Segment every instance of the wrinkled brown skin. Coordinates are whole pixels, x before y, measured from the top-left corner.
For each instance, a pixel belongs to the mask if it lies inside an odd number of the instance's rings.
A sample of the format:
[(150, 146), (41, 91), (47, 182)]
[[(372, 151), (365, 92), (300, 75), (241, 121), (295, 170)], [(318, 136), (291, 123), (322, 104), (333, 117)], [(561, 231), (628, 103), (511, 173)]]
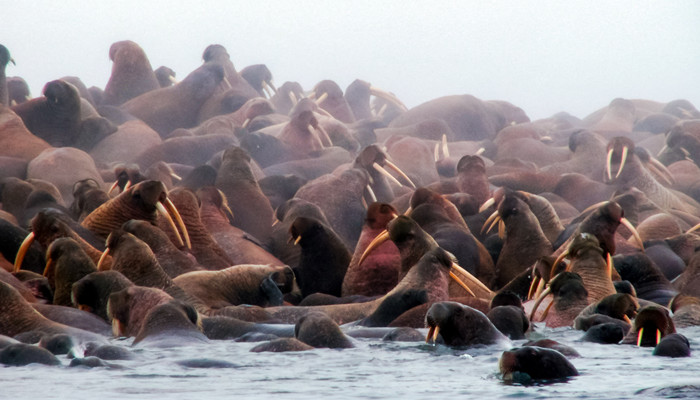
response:
[[(312, 100), (306, 98), (300, 100), (290, 113), (290, 120), (282, 129), (277, 136), (280, 141), (289, 147), (288, 151), (293, 154), (292, 158), (297, 159), (308, 158), (315, 152), (322, 150), (325, 146), (319, 135), (315, 130), (319, 129), (319, 122), (313, 112), (317, 107)], [(315, 129), (309, 131), (309, 125)]]
[[(553, 298), (551, 301), (555, 304), (550, 309), (545, 319), (546, 325), (551, 328), (566, 326), (572, 326), (574, 321), (579, 314), (590, 304), (588, 300), (589, 295), (580, 276), (572, 272), (563, 272), (551, 281), (550, 286)], [(541, 315), (546, 307), (544, 301), (540, 306), (535, 316), (533, 321), (542, 321)]]
[(301, 317), (297, 322), (295, 326), (295, 337), (304, 343), (316, 348), (353, 348), (354, 346), (348, 337), (341, 331), (336, 322), (323, 312), (311, 312)]
[(354, 249), (361, 232), (366, 211), (362, 203), (362, 197), (368, 182), (368, 174), (362, 170), (354, 168), (344, 171), (338, 176), (328, 174), (309, 182), (298, 190), (295, 197), (309, 201), (319, 206), (327, 218), (331, 228), (341, 237), (347, 248)]
[(29, 161), (46, 149), (51, 148), (51, 145), (44, 140), (36, 136), (29, 131), (24, 124), (21, 118), (10, 109), (4, 106), (0, 105), (0, 156), (15, 157)]
[(112, 270), (120, 272), (131, 281), (137, 285), (156, 288), (165, 290), (173, 285), (172, 281), (160, 266), (155, 256), (146, 243), (131, 234), (120, 229), (113, 232), (107, 241), (107, 246), (112, 256)]
[[(229, 307), (219, 310), (218, 315), (229, 315), (240, 319), (260, 321), (262, 317), (284, 323), (294, 323), (302, 316), (312, 311), (322, 311), (338, 324), (342, 324), (358, 320), (368, 316), (381, 304), (383, 300), (397, 293), (412, 290), (425, 290), (429, 302), (448, 300), (449, 296), (448, 291), (449, 269), (452, 263), (452, 259), (444, 250), (437, 248), (426, 254), (406, 275), (393, 290), (383, 297), (370, 302), (321, 306), (299, 307), (272, 307), (264, 309), (252, 310), (256, 313), (251, 313), (252, 307)], [(265, 311), (265, 315), (260, 315), (261, 310)]]
[(109, 270), (91, 273), (75, 283), (72, 288), (72, 297), (74, 302), (74, 306), (78, 307), (82, 306), (85, 309), (110, 323), (107, 312), (107, 306), (110, 294), (134, 285), (124, 275), (116, 271)]
[(80, 97), (76, 88), (68, 83), (60, 80), (55, 80), (46, 84), (43, 91), (44, 97), (34, 99), (11, 108), (21, 118), (28, 130), (38, 137), (43, 139), (52, 146), (69, 146), (73, 144), (79, 131), (81, 121), (80, 108)]
[(71, 293), (73, 283), (92, 272), (97, 271), (94, 263), (80, 247), (76, 241), (70, 238), (59, 238), (52, 242), (47, 251), (47, 259), (53, 260), (53, 266), (48, 269), (45, 273), (54, 292), (53, 305), (72, 306)]
[(696, 253), (690, 260), (684, 272), (676, 279), (673, 282), (674, 287), (682, 294), (696, 297), (700, 296), (700, 253)]
[(148, 59), (142, 48), (134, 42), (126, 40), (113, 43), (109, 50), (109, 56), (113, 63), (111, 75), (109, 80), (106, 84), (102, 100), (102, 104), (119, 106), (129, 100), (149, 91), (161, 88)]
[(73, 199), (73, 188), (76, 182), (86, 179), (91, 179), (98, 183), (100, 187), (105, 185), (93, 159), (89, 155), (83, 151), (72, 147), (59, 147), (61, 148), (48, 149), (44, 151), (31, 161), (29, 163), (27, 167), (27, 175), (28, 179), (42, 179), (52, 183), (59, 189), (62, 198), (66, 205), (72, 204)]
[(159, 289), (149, 287), (135, 286), (131, 286), (127, 288), (109, 295), (108, 312), (109, 320), (118, 319), (125, 330), (121, 333), (126, 337), (135, 336), (141, 331), (145, 320), (150, 310), (159, 305), (174, 300), (171, 296)]
[[(611, 165), (612, 181), (605, 176), (603, 181), (621, 190), (630, 187), (635, 187), (644, 192), (647, 197), (659, 207), (665, 210), (675, 209), (697, 215), (700, 211), (700, 204), (688, 196), (665, 187), (659, 183), (643, 165), (639, 158), (634, 152), (635, 148), (634, 142), (628, 138), (622, 137), (615, 137), (608, 144), (606, 151), (613, 150), (611, 161)], [(628, 155), (623, 169), (618, 178), (615, 176), (620, 167), (622, 152), (624, 147), (628, 148)]]
[(393, 206), (383, 203), (372, 203), (368, 208), (364, 226), (343, 281), (341, 296), (360, 295), (370, 296), (387, 294), (398, 282), (400, 263), (399, 250), (393, 242), (387, 241), (374, 250), (362, 263), (358, 264), (360, 258), (371, 241), (385, 229), (387, 225), (398, 213)]
[(569, 247), (570, 259), (569, 270), (580, 275), (588, 293), (587, 304), (595, 303), (608, 296), (616, 292), (610, 276), (606, 272), (606, 261), (603, 249), (599, 245), (595, 237), (591, 237), (584, 239), (579, 236), (573, 241)]
[(23, 332), (36, 331), (46, 334), (55, 334), (64, 333), (69, 335), (82, 341), (87, 340), (104, 341), (103, 337), (93, 333), (74, 328), (48, 320), (32, 308), (32, 306), (13, 288), (4, 282), (0, 282), (0, 335), (10, 336), (11, 337)]
[(499, 205), (498, 211), (506, 226), (506, 238), (496, 264), (496, 287), (503, 287), (525, 269), (529, 268), (541, 257), (550, 255), (553, 247), (544, 234), (536, 217), (532, 212), (527, 204), (514, 195), (507, 193), (504, 199)]
[(216, 187), (222, 191), (227, 198), (234, 216), (233, 224), (262, 242), (268, 241), (270, 235), (273, 218), (273, 211), (268, 200), (262, 192), (251, 170), (249, 155), (243, 150), (238, 147), (231, 147), (224, 152), (216, 180)]
[(179, 83), (170, 87), (156, 89), (145, 93), (122, 104), (121, 109), (145, 122), (152, 128), (164, 137), (177, 128), (188, 128), (196, 126), (198, 112), (206, 100), (210, 98), (225, 75), (221, 66), (205, 64), (191, 73)]
[(122, 228), (126, 231), (134, 235), (146, 243), (151, 249), (163, 270), (171, 279), (188, 272), (197, 271), (204, 269), (191, 255), (187, 255), (176, 247), (166, 233), (157, 227), (145, 221), (139, 220), (131, 220), (124, 224)]
[(433, 149), (428, 146), (422, 139), (411, 137), (394, 137), (385, 142), (388, 158), (398, 166), (413, 182), (417, 187), (426, 186), (439, 180), (439, 176), (435, 164)]
[[(198, 263), (206, 269), (213, 270), (219, 270), (233, 265), (233, 262), (224, 251), (216, 242), (205, 227), (200, 218), (198, 197), (191, 190), (183, 188), (176, 188), (170, 192), (168, 196), (176, 207), (182, 217), (188, 232), (192, 246), (191, 252), (196, 258)], [(168, 226), (164, 219), (160, 219), (159, 224), (161, 229), (168, 234), (172, 241), (176, 241), (174, 232)]]
[[(30, 303), (33, 303), (37, 301), (37, 298), (32, 294), (31, 290), (27, 287), (17, 278), (10, 272), (4, 269), (5, 268), (0, 268), (0, 282), (3, 282), (8, 285), (15, 289), (20, 295), (23, 299)], [(9, 266), (12, 266), (11, 262)]]
[(64, 306), (49, 304), (31, 303), (32, 307), (43, 316), (51, 321), (75, 328), (102, 335), (109, 335), (111, 331), (110, 326), (102, 319), (91, 313), (68, 306)]
[(110, 164), (116, 162), (121, 162), (128, 163), (133, 162), (142, 151), (161, 144), (162, 140), (158, 133), (142, 121), (134, 119), (119, 125), (117, 131), (101, 140), (89, 150), (89, 154), (96, 160), (104, 164)]
[(345, 123), (351, 123), (355, 122), (355, 117), (348, 103), (344, 97), (342, 89), (334, 81), (328, 80), (323, 80), (315, 85), (313, 90), (316, 94), (316, 98), (318, 98), (327, 92), (327, 97), (318, 105), (325, 110), (338, 120)]
[(455, 134), (457, 140), (480, 140), (488, 137), (492, 137), (506, 125), (496, 126), (487, 108), (482, 101), (470, 95), (456, 95), (437, 98), (417, 106), (398, 116), (390, 123), (389, 127), (399, 127), (414, 124), (429, 118), (439, 118), (444, 120)]
[(165, 187), (160, 181), (145, 181), (131, 187), (126, 191), (99, 207), (85, 218), (80, 224), (97, 235), (106, 238), (113, 231), (121, 227), (122, 224), (132, 219), (141, 219), (156, 225), (157, 220), (156, 203), (164, 200), (167, 196)]
[(284, 263), (264, 249), (261, 244), (240, 229), (231, 225), (223, 207), (223, 199), (216, 188), (209, 186), (200, 189), (197, 193), (201, 203), (200, 210), (200, 218), (202, 223), (219, 246), (226, 254), (231, 261), (230, 265), (247, 264), (259, 264), (284, 265)]
[(243, 265), (236, 265), (220, 271), (200, 271), (188, 273), (175, 278), (173, 282), (191, 295), (199, 299), (208, 307), (216, 309), (234, 305), (247, 304), (264, 307), (269, 305), (269, 301), (260, 288), (263, 281), (270, 276), (284, 294), (298, 289), (292, 270), (287, 266)]
[(487, 201), (491, 196), (490, 184), (486, 175), (486, 168), (483, 159), (479, 156), (464, 155), (459, 161), (457, 165), (457, 176), (456, 183), (459, 191), (474, 196), (476, 202), (480, 205)]

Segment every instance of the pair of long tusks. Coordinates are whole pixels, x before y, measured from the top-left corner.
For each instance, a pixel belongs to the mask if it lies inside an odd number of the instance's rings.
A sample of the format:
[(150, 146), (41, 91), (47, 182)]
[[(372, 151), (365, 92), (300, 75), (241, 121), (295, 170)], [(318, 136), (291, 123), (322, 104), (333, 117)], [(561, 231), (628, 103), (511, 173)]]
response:
[(467, 288), (466, 281), (477, 287), (481, 290), (485, 292), (488, 297), (492, 297), (493, 293), (490, 289), (477, 278), (457, 264), (453, 263), (451, 267), (450, 276), (459, 284), (469, 293), (474, 297), (476, 297), (472, 290), (468, 286)]
[[(385, 166), (390, 169), (400, 176), (401, 178), (405, 180), (412, 189), (416, 189), (415, 185), (412, 181), (400, 168), (390, 161), (385, 159), (384, 162)], [(375, 162), (372, 167), (379, 172), (384, 175), (393, 182), (400, 186), (408, 186), (403, 184), (386, 171), (382, 166)]]
[(441, 329), (437, 326), (431, 326), (426, 336), (425, 342), (428, 343), (435, 343), (435, 339), (436, 340), (440, 330)]
[(390, 93), (373, 86), (369, 87), (370, 94), (383, 99), (397, 106), (404, 111), (408, 110), (404, 103), (399, 100), (396, 96)]
[[(530, 315), (529, 318), (530, 321), (534, 322), (534, 317), (537, 310), (539, 306), (546, 296), (550, 294), (552, 292), (551, 287), (547, 287), (540, 295), (536, 300)], [(555, 278), (553, 278), (549, 280), (551, 281)]]
[[(482, 227), (481, 232), (483, 234), (490, 232), (497, 223), (498, 225), (498, 235), (502, 240), (505, 236), (505, 224), (499, 214), (498, 211), (494, 211), (487, 219)], [(488, 230), (486, 228), (488, 224)]]
[(545, 283), (543, 278), (539, 276), (535, 273), (536, 271), (536, 263), (532, 268), (532, 275), (533, 275), (530, 287), (528, 291), (527, 300), (531, 300), (539, 296), (544, 288)]
[[(619, 177), (625, 165), (629, 150), (628, 146), (623, 146), (622, 154), (619, 168), (615, 176), (615, 180)], [(611, 148), (608, 152), (607, 156), (606, 169), (607, 176), (609, 181), (613, 181), (611, 169), (613, 149)]]
[(269, 98), (270, 98), (275, 94), (278, 92), (270, 80), (269, 84), (267, 81), (263, 80), (262, 82), (262, 86), (263, 90), (268, 97)]
[[(446, 134), (444, 134), (443, 133), (441, 142), (437, 142), (435, 143), (434, 152), (434, 161), (436, 162), (441, 160), (442, 159), (449, 158), (450, 156), (448, 147), (447, 142)], [(440, 149), (442, 149), (442, 153), (443, 157), (441, 159), (440, 156)]]
[(234, 219), (234, 215), (232, 210), (230, 209), (226, 195), (219, 189), (217, 189), (218, 192), (222, 199), (222, 207), (226, 213), (228, 213), (229, 216), (232, 221)]
[[(643, 327), (639, 329), (637, 340), (637, 346), (640, 347), (641, 345), (643, 333), (644, 328)], [(656, 344), (657, 346), (661, 339), (661, 333), (659, 329), (656, 329)]]
[[(166, 198), (164, 202), (157, 202), (156, 205), (157, 210), (165, 217), (168, 223), (176, 234), (180, 246), (186, 245), (188, 249), (192, 249), (190, 238), (183, 220), (182, 219), (174, 204), (167, 198)], [(170, 214), (174, 215), (178, 225), (179, 225), (180, 230), (179, 232)], [(182, 235), (185, 240), (183, 244)], [(181, 230), (182, 236), (179, 234)]]
[(491, 197), (482, 204), (479, 209), (479, 213), (483, 212), (484, 211), (496, 203), (495, 199), (492, 197)]

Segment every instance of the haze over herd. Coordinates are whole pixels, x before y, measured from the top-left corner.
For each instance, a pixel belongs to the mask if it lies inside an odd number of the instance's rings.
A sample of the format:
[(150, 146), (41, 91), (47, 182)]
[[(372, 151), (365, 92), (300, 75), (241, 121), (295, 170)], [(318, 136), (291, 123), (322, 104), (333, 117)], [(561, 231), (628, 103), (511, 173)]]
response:
[[(0, 364), (64, 364), (109, 367), (140, 357), (133, 349), (148, 346), (174, 348), (222, 340), (259, 342), (251, 352), (354, 348), (359, 340), (409, 341), (459, 348), (484, 347), (501, 359), (494, 368), (504, 380), (527, 383), (578, 376), (573, 345), (551, 341), (534, 326), (576, 329), (584, 342), (653, 348), (654, 356), (691, 357), (691, 343), (681, 329), (700, 324), (700, 148), (700, 112), (690, 101), (614, 98), (583, 119), (564, 112), (532, 121), (521, 104), (450, 93), (409, 108), (389, 89), (358, 79), (345, 88), (328, 79), (307, 88), (295, 81), (275, 82), (267, 65), (234, 66), (235, 56), (216, 43), (203, 49), (201, 66), (190, 72), (152, 65), (140, 45), (125, 39), (105, 49), (113, 64), (110, 78), (103, 87), (87, 87), (78, 76), (66, 76), (46, 83), (41, 95), (33, 95), (23, 78), (5, 75), (13, 50), (0, 46)], [(113, 338), (133, 338), (128, 346)]]

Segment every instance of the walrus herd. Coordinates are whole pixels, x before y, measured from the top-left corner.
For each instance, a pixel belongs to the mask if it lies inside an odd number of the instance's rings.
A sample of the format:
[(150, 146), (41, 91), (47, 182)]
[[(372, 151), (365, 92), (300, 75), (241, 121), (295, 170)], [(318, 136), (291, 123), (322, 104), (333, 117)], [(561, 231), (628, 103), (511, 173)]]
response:
[[(276, 87), (265, 64), (236, 69), (225, 47), (214, 44), (203, 50), (203, 65), (180, 79), (166, 66), (154, 70), (141, 46), (131, 41), (119, 41), (108, 48), (113, 70), (104, 88), (86, 87), (77, 76), (48, 81), (40, 97), (32, 97), (22, 77), (6, 77), (6, 65), (14, 62), (7, 47), (0, 48), (0, 364), (61, 364), (56, 355), (69, 354), (76, 365), (102, 366), (139, 356), (109, 337), (133, 337), (133, 346), (173, 347), (216, 340), (258, 341), (252, 352), (354, 347), (354, 337), (427, 342), (456, 347), (501, 346), (530, 337), (535, 325), (579, 329), (584, 342), (652, 347), (655, 356), (690, 357), (689, 340), (675, 329), (700, 324), (700, 178), (700, 112), (686, 100), (662, 102), (618, 98), (582, 120), (564, 112), (532, 122), (523, 109), (505, 101), (485, 101), (469, 95), (452, 95), (433, 99), (410, 109), (391, 93), (358, 79), (344, 90), (328, 79), (309, 89), (290, 81)], [(523, 382), (564, 379), (577, 374), (574, 348), (542, 339), (502, 353), (498, 366), (504, 379)]]

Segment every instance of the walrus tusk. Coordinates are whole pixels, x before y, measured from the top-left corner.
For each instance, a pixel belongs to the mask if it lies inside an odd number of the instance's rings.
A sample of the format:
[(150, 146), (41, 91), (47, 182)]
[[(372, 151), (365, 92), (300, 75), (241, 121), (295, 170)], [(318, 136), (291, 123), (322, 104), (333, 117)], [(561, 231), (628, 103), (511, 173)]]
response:
[(129, 179), (126, 183), (124, 188), (122, 192), (124, 192), (128, 190), (132, 185), (132, 183)]
[(631, 325), (629, 326), (633, 326), (633, 323), (629, 317), (625, 314), (624, 316), (623, 314), (623, 320), (629, 324)]
[(298, 103), (298, 100), (295, 94), (291, 91), (287, 93), (290, 100), (294, 106)]
[(558, 266), (563, 260), (563, 259), (569, 255), (569, 251), (567, 250), (561, 253), (555, 260), (552, 265), (550, 272), (550, 276), (555, 276), (555, 273)]
[(580, 213), (580, 215), (585, 215), (591, 211), (609, 202), (607, 201), (603, 201), (591, 205), (589, 206)]
[(329, 93), (325, 92), (324, 93), (320, 95), (317, 99), (314, 100), (317, 105), (320, 105), (324, 100), (328, 98), (328, 94)]
[[(266, 89), (274, 94), (278, 93), (277, 92), (277, 90), (271, 80), (270, 82), (263, 80), (262, 83), (264, 89)], [(267, 95), (270, 97), (272, 97), (271, 93)]]
[(47, 256), (47, 260), (46, 263), (45, 268), (42, 274), (44, 277), (48, 277), (49, 272), (52, 266), (54, 265), (55, 261), (49, 256)]
[(275, 219), (272, 224), (271, 226), (274, 227), (278, 224), (279, 224), (280, 221), (276, 218)]
[(96, 266), (96, 268), (99, 272), (107, 269), (103, 266), (104, 262), (104, 261), (107, 257), (109, 253), (109, 248), (106, 248), (104, 252), (101, 255)]
[(480, 147), (475, 153), (475, 155), (480, 156), (484, 153), (485, 153), (486, 149), (485, 147)]
[(426, 336), (426, 343), (432, 343), (434, 344), (437, 337), (439, 333), (440, 328), (437, 326), (431, 326)]
[(415, 185), (411, 180), (400, 168), (390, 161), (389, 160), (385, 160), (385, 165), (401, 176), (402, 178), (406, 180), (411, 187), (411, 188), (416, 189)]
[(123, 324), (118, 319), (114, 318), (112, 320), (112, 332), (114, 336), (114, 337), (118, 338), (124, 336), (124, 331)]
[[(487, 219), (483, 225), (481, 231), (482, 234), (486, 234), (491, 231), (491, 230), (500, 219), (500, 215), (499, 215), (498, 211), (494, 211)], [(488, 230), (487, 228), (486, 230), (487, 226), (488, 224)]]
[(224, 76), (223, 79), (223, 81), (226, 85), (229, 90), (230, 88), (231, 90), (232, 86), (229, 80)]
[(534, 322), (534, 317), (537, 310), (539, 306), (545, 297), (551, 293), (551, 287), (547, 287), (537, 299), (534, 305), (530, 315), (529, 317), (530, 321)]
[(625, 147), (624, 145), (621, 159), (620, 166), (616, 174), (615, 179), (617, 179), (620, 175), (625, 165), (628, 154), (629, 149), (626, 145)]
[(168, 77), (169, 81), (173, 84), (177, 84), (178, 82), (179, 81), (175, 78), (176, 77), (172, 75), (168, 75)]
[(658, 329), (656, 329), (656, 345), (658, 345), (661, 339), (661, 331)]
[(479, 209), (479, 213), (483, 212), (484, 211), (496, 203), (495, 198), (491, 197), (482, 204)]
[(409, 216), (411, 215), (412, 211), (412, 206), (409, 205), (409, 206), (406, 210), (402, 215)]
[(641, 237), (638, 232), (631, 223), (631, 222), (624, 217), (620, 219), (620, 223), (630, 230), (631, 232), (638, 244), (640, 249), (644, 252), (644, 248), (643, 241)]
[(108, 196), (111, 196), (111, 194), (118, 186), (118, 180), (111, 185), (109, 190), (108, 191)]
[(664, 145), (660, 151), (658, 152), (656, 156), (658, 157), (670, 148), (667, 146), (669, 145), (665, 144)]
[(18, 272), (21, 268), (22, 263), (28, 250), (33, 242), (35, 238), (34, 232), (30, 232), (25, 238), (21, 244), (17, 252), (15, 259), (13, 272)]
[(612, 278), (613, 261), (612, 258), (611, 254), (608, 252), (606, 256), (606, 272), (607, 276)]
[(171, 228), (175, 233), (178, 242), (180, 247), (184, 246), (184, 243), (180, 234), (172, 218), (169, 214), (162, 202), (158, 201), (156, 204), (157, 209), (167, 221)]
[(637, 343), (636, 344), (638, 348), (639, 346), (640, 348), (641, 344), (643, 333), (644, 328), (643, 327), (638, 331)]
[(369, 254), (383, 243), (389, 239), (389, 233), (386, 229), (381, 232), (372, 240), (363, 253), (360, 258), (358, 265), (361, 265), (364, 260), (366, 259)]
[(165, 201), (165, 205), (167, 209), (175, 218), (181, 231), (188, 249), (192, 249), (190, 238), (185, 224), (179, 212), (175, 206), (170, 199), (166, 198)]
[(658, 176), (666, 182), (669, 186), (673, 186), (675, 183), (675, 179), (668, 169), (660, 162), (656, 158), (650, 157), (649, 161), (648, 168), (651, 172)]
[(438, 142), (436, 142), (434, 148), (434, 161), (436, 162), (440, 160), (439, 155), (439, 146), (440, 146)]
[(372, 202), (377, 202), (377, 200), (376, 196), (374, 192), (369, 184), (367, 184), (366, 187), (366, 189), (369, 195), (372, 200)]
[(551, 308), (554, 303), (554, 301), (551, 301), (548, 305), (543, 312), (541, 317), (541, 321), (544, 321), (546, 318)]
[(387, 103), (383, 103), (378, 112), (376, 114), (377, 117), (382, 117), (382, 116), (385, 112), (388, 107)]
[(442, 149), (444, 158), (448, 158), (450, 157), (449, 150), (447, 142), (447, 138), (446, 134), (443, 134), (442, 137)]
[(325, 146), (328, 147), (332, 147), (333, 145), (332, 141), (329, 136), (325, 129), (319, 124), (317, 130), (321, 132), (320, 139), (321, 137), (322, 142), (324, 141), (326, 142)]
[(529, 300), (533, 299), (533, 296), (539, 286), (540, 281), (544, 280), (539, 276), (536, 273), (536, 267), (537, 266), (533, 265), (532, 270), (532, 279), (530, 287), (528, 291), (527, 300)]
[(404, 186), (402, 183), (387, 171), (380, 165), (376, 162), (375, 161), (372, 165), (373, 168), (380, 173), (385, 176), (392, 182), (401, 187)]
[(498, 224), (498, 236), (500, 239), (504, 239), (506, 234), (506, 229), (504, 221), (501, 219), (499, 219)]
[[(457, 276), (453, 276), (453, 279), (459, 279), (458, 283), (461, 285), (466, 285), (465, 280), (470, 283), (476, 286), (483, 291), (486, 292), (489, 297), (493, 296), (493, 292), (477, 278), (457, 264), (456, 263), (452, 263), (451, 269), (450, 273)], [(470, 289), (464, 288), (469, 292), (475, 297), (476, 297)]]
[(606, 171), (608, 179), (608, 181), (612, 181), (612, 176), (611, 167), (613, 150), (612, 148), (608, 151), (607, 156), (606, 167)]
[(301, 236), (300, 234), (299, 236), (297, 236), (293, 243), (295, 246), (298, 245), (302, 237)]
[(373, 86), (369, 87), (370, 94), (383, 99), (395, 105), (404, 111), (408, 110), (404, 103), (399, 100), (396, 96), (388, 92)]
[(242, 128), (247, 128), (247, 127), (250, 122), (250, 118), (246, 118), (243, 123), (242, 126)]

